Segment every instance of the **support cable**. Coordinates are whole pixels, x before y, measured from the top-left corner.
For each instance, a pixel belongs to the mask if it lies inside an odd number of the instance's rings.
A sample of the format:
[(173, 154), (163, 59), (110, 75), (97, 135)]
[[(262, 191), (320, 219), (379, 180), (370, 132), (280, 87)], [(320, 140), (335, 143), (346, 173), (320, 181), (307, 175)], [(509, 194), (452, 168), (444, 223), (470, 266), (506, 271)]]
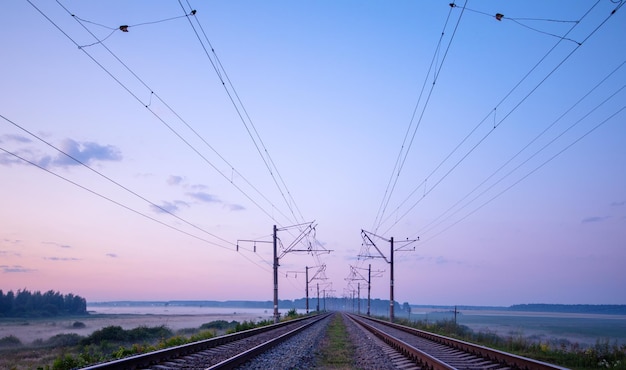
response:
[[(429, 102), (439, 75), (459, 25), (463, 12), (459, 17), (441, 62), (436, 61), (452, 11), (454, 3), (452, 3), (441, 34), (424, 81), (410, 120), (399, 152), (391, 174), (382, 200), (374, 222), (374, 233), (379, 228), (396, 186), (417, 132)], [(433, 81), (420, 115), (408, 145), (405, 152), (404, 147), (410, 132), (428, 80), (432, 69), (437, 63), (439, 63), (439, 66), (433, 77)], [(405, 156), (402, 157), (403, 151)]]
[[(557, 70), (600, 28), (605, 24), (613, 13), (610, 14), (578, 45), (566, 56), (538, 83), (507, 113), (482, 138), (451, 167), (432, 187), (405, 212), (392, 223), (385, 233), (386, 233), (411, 212), (421, 201), (427, 195), (431, 192), (452, 172), (499, 126), (515, 111)], [(490, 113), (473, 128), (470, 132), (439, 164), (426, 178), (430, 178), (461, 146), (487, 119), (494, 111), (490, 111)], [(558, 45), (563, 40), (559, 40), (521, 80), (516, 84), (496, 106), (496, 108), (504, 102), (512, 93), (547, 57)], [(599, 1), (594, 4), (568, 32), (568, 34), (586, 17), (599, 2)], [(396, 212), (415, 194), (418, 188), (415, 188), (398, 206)], [(388, 222), (389, 218), (388, 216), (382, 223)]]
[[(210, 43), (206, 34), (201, 26), (200, 22), (196, 19), (204, 36), (207, 40), (209, 47), (216, 58), (217, 64), (213, 60), (209, 52), (192, 21), (188, 19), (189, 23), (205, 54), (209, 60), (220, 80), (225, 91), (237, 113), (264, 164), (268, 171), (296, 222), (304, 220), (300, 212), (300, 219), (296, 215), (294, 210), (285, 193), (289, 194), (293, 204), (297, 210), (297, 207), (279, 172), (257, 130), (235, 88), (218, 58), (215, 50)], [(178, 0), (183, 11), (186, 12), (184, 5)], [(283, 187), (280, 186), (277, 176), (281, 179)], [(227, 88), (226, 81), (233, 93)]]
[[(258, 208), (271, 219), (277, 222), (274, 217), (240, 187), (231, 180), (228, 175), (224, 173), (181, 135), (169, 124), (144, 102), (105, 67), (83, 48), (81, 48), (75, 40), (64, 31), (51, 19), (29, 0), (27, 0), (39, 13), (51, 23), (95, 63), (107, 74), (152, 114), (156, 118), (193, 151), (225, 179), (229, 182), (241, 193)], [(133, 71), (105, 45), (102, 43), (100, 44), (116, 59), (145, 87), (151, 91), (151, 96), (153, 95), (167, 107), (171, 111), (216, 154), (240, 176), (275, 209), (274, 205), (255, 187), (228, 162), (203, 138), (177, 113), (164, 101)], [(57, 0), (57, 2), (68, 14), (73, 15), (70, 11)], [(97, 38), (91, 31), (81, 24), (93, 37)], [(80, 23), (79, 19), (73, 17), (76, 21)], [(278, 211), (285, 217), (287, 216)]]

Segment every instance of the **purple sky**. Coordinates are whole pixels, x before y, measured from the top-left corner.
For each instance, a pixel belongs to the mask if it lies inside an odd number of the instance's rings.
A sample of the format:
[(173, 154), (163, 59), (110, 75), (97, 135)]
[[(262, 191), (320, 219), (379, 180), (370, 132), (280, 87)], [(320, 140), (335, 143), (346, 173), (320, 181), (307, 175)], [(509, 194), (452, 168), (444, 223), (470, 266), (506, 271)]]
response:
[[(368, 1), (213, 1), (181, 6), (173, 1), (33, 1), (0, 3), (2, 57), (0, 64), (0, 290), (54, 290), (82, 295), (89, 301), (122, 300), (272, 300), (271, 243), (241, 242), (237, 240), (269, 241), (274, 223), (281, 228), (312, 222), (317, 227), (292, 249), (332, 250), (328, 253), (285, 252), (280, 261), (279, 282), (281, 300), (305, 296), (305, 266), (326, 266), (310, 284), (336, 296), (349, 296), (359, 283), (364, 297), (365, 281), (349, 281), (352, 266), (365, 276), (368, 264), (381, 274), (372, 280), (372, 297), (389, 298), (389, 266), (373, 247), (363, 241), (361, 229), (381, 236), (372, 240), (389, 259), (389, 240), (420, 239), (395, 255), (395, 299), (416, 304), (505, 305), (521, 303), (626, 304), (623, 287), (626, 282), (626, 91), (626, 19), (621, 4), (559, 1), (461, 2)], [(278, 231), (282, 254), (298, 237), (298, 228)]]

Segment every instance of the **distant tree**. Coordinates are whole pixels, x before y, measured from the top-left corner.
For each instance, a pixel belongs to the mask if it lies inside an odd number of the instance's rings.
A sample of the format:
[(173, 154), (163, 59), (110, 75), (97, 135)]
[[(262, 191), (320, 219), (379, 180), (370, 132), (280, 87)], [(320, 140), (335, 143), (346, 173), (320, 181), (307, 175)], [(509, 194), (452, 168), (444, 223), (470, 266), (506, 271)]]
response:
[(70, 293), (65, 296), (61, 295), (61, 293), (50, 290), (43, 294), (39, 291), (31, 292), (25, 289), (16, 292), (10, 291), (5, 294), (0, 289), (0, 316), (7, 317), (41, 317), (61, 315), (80, 315), (87, 314), (86, 305), (86, 300), (79, 296)]
[(408, 314), (412, 313), (411, 312), (411, 308), (409, 303), (408, 302), (404, 302), (402, 306), (402, 310)]

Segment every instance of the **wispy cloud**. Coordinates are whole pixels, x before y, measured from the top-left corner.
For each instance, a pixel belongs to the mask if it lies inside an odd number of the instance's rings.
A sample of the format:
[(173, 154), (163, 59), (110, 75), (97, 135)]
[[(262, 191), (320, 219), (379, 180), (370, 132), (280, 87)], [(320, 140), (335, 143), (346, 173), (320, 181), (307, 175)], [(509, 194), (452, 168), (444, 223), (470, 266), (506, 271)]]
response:
[(179, 211), (181, 206), (184, 206), (189, 207), (189, 204), (186, 202), (178, 200), (176, 200), (172, 202), (164, 201), (162, 204), (158, 206), (151, 205), (152, 210), (158, 213), (175, 213)]
[(107, 253), (105, 256), (112, 258), (118, 258), (118, 255), (114, 253)]
[(231, 211), (242, 211), (246, 209), (244, 206), (237, 204), (225, 204), (225, 207), (229, 209)]
[(4, 152), (0, 153), (0, 165), (10, 166), (14, 164), (19, 164), (24, 163), (18, 158), (14, 156)]
[(581, 223), (588, 223), (601, 222), (606, 220), (610, 218), (610, 216), (591, 216), (593, 217), (589, 217), (582, 220)]
[(41, 242), (44, 244), (52, 245), (57, 247), (67, 249), (71, 249), (72, 247), (72, 246), (64, 244), (60, 244), (55, 242)]
[[(120, 161), (122, 158), (120, 151), (115, 147), (111, 145), (103, 145), (93, 142), (80, 142), (70, 139), (65, 139), (59, 148), (72, 157), (85, 164), (90, 164), (96, 161)], [(51, 164), (62, 166), (79, 165), (77, 162), (63, 154), (59, 154)]]
[(0, 271), (1, 269), (3, 273), (27, 273), (37, 271), (33, 269), (26, 268), (20, 265), (11, 265), (13, 266), (5, 265), (0, 265)]
[[(179, 186), (190, 191), (186, 192), (185, 195), (196, 201), (204, 203), (208, 203), (221, 204), (230, 211), (242, 211), (246, 209), (244, 206), (237, 204), (233, 204), (227, 203), (219, 199), (219, 197), (206, 191), (209, 187), (202, 184), (192, 184), (186, 183), (184, 178), (182, 176), (174, 175), (170, 175), (165, 182), (172, 186)], [(181, 205), (191, 206), (191, 204), (179, 200), (172, 202), (164, 202), (162, 208), (172, 213), (178, 211)], [(152, 208), (159, 213), (164, 213), (164, 211), (155, 207)]]
[[(59, 153), (53, 156), (40, 154), (27, 146), (23, 146), (13, 152), (43, 168), (49, 168), (57, 166), (63, 167), (79, 165), (80, 163), (74, 160), (75, 159), (85, 164), (90, 165), (97, 161), (122, 161), (122, 156), (120, 151), (117, 147), (110, 145), (102, 145), (95, 142), (79, 142), (69, 138), (62, 141), (62, 143), (58, 146), (60, 150), (68, 154)], [(12, 155), (5, 153), (0, 153), (0, 165), (26, 164), (26, 163)], [(2, 138), (6, 141), (11, 141), (18, 144), (28, 144), (32, 142), (29, 138), (17, 135), (4, 135)]]
[(172, 185), (179, 185), (182, 183), (183, 179), (181, 176), (170, 175), (167, 180), (167, 184)]
[(9, 257), (21, 257), (21, 254), (18, 252), (13, 251), (9, 250), (0, 250), (0, 256)]
[(24, 143), (28, 143), (32, 142), (32, 140), (25, 136), (14, 134), (5, 134), (0, 136), (0, 143), (5, 142), (13, 142)]
[(42, 259), (52, 261), (78, 261), (82, 259), (71, 257), (45, 257)]
[(202, 202), (211, 203), (221, 203), (221, 201), (215, 196), (205, 192), (197, 192), (193, 193), (188, 191), (187, 195), (193, 198)]
[(626, 205), (626, 201), (615, 201), (610, 204), (613, 207), (618, 207)]
[(22, 240), (16, 239), (11, 239), (5, 238), (1, 240), (2, 243), (11, 244), (15, 245), (23, 243), (22, 242)]

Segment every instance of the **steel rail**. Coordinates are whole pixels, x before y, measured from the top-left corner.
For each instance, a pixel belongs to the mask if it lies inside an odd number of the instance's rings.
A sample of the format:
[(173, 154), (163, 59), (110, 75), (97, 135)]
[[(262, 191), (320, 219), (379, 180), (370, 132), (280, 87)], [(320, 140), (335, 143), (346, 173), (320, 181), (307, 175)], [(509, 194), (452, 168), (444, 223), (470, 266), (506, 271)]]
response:
[(447, 369), (453, 369), (455, 368), (414, 347), (364, 322), (364, 320), (370, 320), (389, 327), (394, 328), (418, 337), (482, 358), (512, 369), (533, 370), (567, 370), (567, 368), (535, 360), (471, 343), (451, 338), (393, 323), (386, 321), (360, 315), (349, 315), (349, 317), (403, 354), (421, 365), (434, 370)]
[[(279, 323), (221, 336), (196, 342), (186, 344), (128, 357), (82, 368), (84, 370), (120, 370), (144, 368), (163, 362), (209, 349), (214, 348), (276, 329), (293, 323), (312, 319), (311, 316), (304, 317)], [(313, 317), (313, 323), (323, 318)]]
[(327, 313), (316, 318), (315, 320), (296, 328), (273, 339), (234, 356), (219, 363), (205, 369), (206, 370), (231, 369), (237, 366), (241, 365), (281, 343), (286, 341), (293, 336), (303, 331), (313, 325), (332, 315), (332, 313)]

